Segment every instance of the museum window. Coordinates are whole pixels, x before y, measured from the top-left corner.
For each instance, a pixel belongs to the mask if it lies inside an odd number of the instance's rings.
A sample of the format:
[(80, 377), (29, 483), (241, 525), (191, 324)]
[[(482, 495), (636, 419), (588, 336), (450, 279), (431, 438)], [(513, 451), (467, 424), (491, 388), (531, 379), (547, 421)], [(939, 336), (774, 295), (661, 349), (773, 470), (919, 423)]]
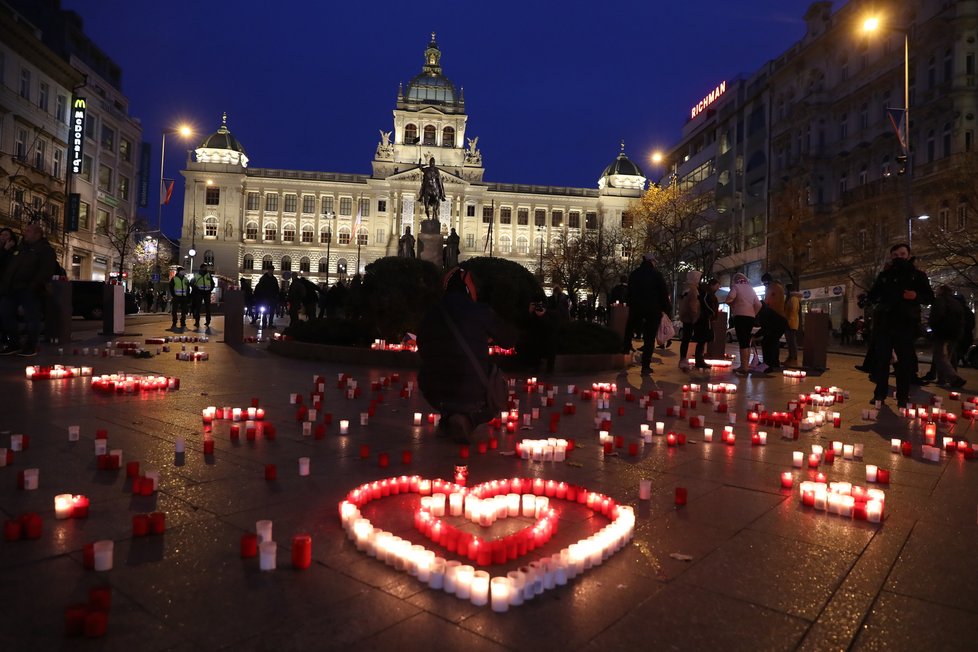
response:
[(258, 234), (258, 224), (255, 222), (248, 222), (245, 227), (245, 240), (257, 240)]
[(482, 224), (488, 224), (493, 222), (493, 216), (494, 210), (492, 206), (484, 206), (482, 212)]
[(314, 233), (312, 225), (303, 225), (301, 231), (301, 242), (304, 243), (309, 244), (313, 243), (314, 237)]
[(381, 243), (385, 242), (386, 238), (386, 229), (382, 228), (377, 228), (375, 234), (375, 243)]
[(473, 249), (475, 245), (475, 235), (472, 233), (467, 233), (465, 237), (465, 249)]
[(621, 217), (621, 227), (624, 229), (629, 229), (633, 228), (634, 224), (634, 218), (631, 212), (626, 210), (622, 212)]
[(505, 253), (503, 254), (511, 253), (512, 247), (512, 241), (510, 236), (505, 234), (499, 237), (499, 245), (500, 253)]
[(315, 211), (315, 197), (310, 195), (303, 195), (303, 201), (302, 212), (305, 214), (313, 214)]
[(110, 152), (114, 152), (115, 148), (115, 131), (111, 128), (103, 124), (101, 131), (101, 137), (100, 142), (102, 148)]
[(369, 209), (370, 203), (369, 199), (358, 199), (358, 213), (362, 218), (366, 218), (371, 214)]
[(416, 125), (412, 124), (408, 124), (405, 128), (404, 142), (409, 145), (418, 143), (418, 130)]
[(217, 218), (213, 216), (209, 216), (204, 219), (204, 236), (208, 238), (216, 238), (218, 234), (218, 228), (219, 224)]
[(436, 144), (436, 128), (432, 125), (428, 125), (424, 127), (423, 133), (424, 135), (423, 144), (426, 145), (432, 146)]
[(291, 257), (287, 256), (283, 256), (281, 260), (281, 271), (292, 271), (292, 264)]
[(569, 212), (568, 221), (568, 227), (574, 229), (580, 229), (580, 213), (575, 211)]
[(274, 241), (277, 236), (277, 229), (275, 223), (266, 223), (264, 227), (264, 241)]
[(295, 213), (297, 208), (297, 196), (294, 194), (286, 194), (284, 197), (284, 212), (289, 213)]
[(63, 169), (62, 169), (64, 154), (64, 150), (56, 147), (52, 153), (52, 174), (55, 178), (62, 179)]
[(966, 200), (962, 200), (957, 206), (956, 217), (956, 230), (964, 230), (966, 226), (967, 222), (968, 205)]
[(44, 82), (39, 82), (38, 106), (42, 111), (46, 112), (48, 111), (49, 103), (50, 87), (48, 83)]
[(585, 218), (585, 228), (591, 230), (596, 230), (598, 227), (597, 212), (587, 212)]
[(368, 233), (366, 228), (362, 227), (357, 231), (357, 244), (360, 246), (364, 246), (368, 244)]
[(331, 243), (331, 232), (329, 227), (324, 226), (320, 228), (319, 236), (319, 240), (320, 244), (327, 244)]
[(333, 213), (334, 207), (334, 198), (330, 196), (324, 196), (321, 201), (322, 207), (322, 214), (327, 215)]
[(563, 223), (563, 210), (555, 210), (551, 212), (551, 226), (557, 228), (561, 228)]
[(500, 210), (500, 224), (507, 224), (507, 225), (512, 223), (512, 209), (509, 207), (502, 207)]
[(254, 259), (252, 255), (246, 254), (243, 259), (242, 265), (242, 269), (247, 270), (254, 270)]
[(476, 208), (474, 204), (467, 204), (466, 207), (466, 214), (465, 212), (466, 217), (474, 217), (475, 215)]
[(387, 212), (387, 200), (382, 199), (377, 201), (377, 213), (383, 213)]
[(31, 90), (31, 71), (27, 69), (22, 69), (20, 81), (20, 89), (19, 93), (22, 98), (30, 100)]
[(55, 117), (59, 123), (64, 124), (67, 122), (67, 96), (59, 94), (56, 98), (56, 104)]
[(277, 212), (278, 208), (278, 199), (279, 199), (277, 194), (270, 194), (266, 196), (265, 207), (265, 212)]
[(318, 264), (318, 273), (323, 274), (328, 274), (328, 263), (327, 259), (323, 257), (319, 259)]
[(257, 192), (249, 192), (247, 196), (246, 210), (253, 211), (259, 210), (260, 200), (260, 194)]
[(529, 209), (525, 208), (518, 208), (517, 213), (517, 225), (524, 226), (528, 225), (528, 221)]
[(442, 136), (442, 147), (455, 147), (455, 131), (453, 127), (448, 126), (443, 129)]
[(295, 242), (296, 228), (294, 224), (289, 223), (283, 226), (283, 233), (282, 240), (285, 242)]
[(262, 270), (274, 270), (273, 260), (271, 255), (265, 255), (262, 260)]
[(351, 234), (347, 226), (340, 229), (338, 240), (338, 243), (342, 245), (348, 245), (351, 240)]
[(534, 225), (537, 227), (542, 227), (546, 226), (546, 211), (542, 209), (536, 209), (534, 213)]
[(205, 193), (205, 205), (209, 205), (214, 206), (219, 205), (220, 201), (220, 189), (215, 187), (207, 187)]
[(339, 214), (342, 216), (352, 216), (352, 197), (343, 197), (340, 199)]
[(310, 273), (310, 266), (311, 262), (308, 257), (301, 257), (299, 265), (299, 269), (300, 273)]
[(343, 257), (337, 260), (336, 268), (338, 275), (345, 276), (347, 273), (347, 262)]
[(520, 254), (529, 254), (529, 241), (527, 237), (523, 236), (519, 236), (516, 241), (516, 252)]

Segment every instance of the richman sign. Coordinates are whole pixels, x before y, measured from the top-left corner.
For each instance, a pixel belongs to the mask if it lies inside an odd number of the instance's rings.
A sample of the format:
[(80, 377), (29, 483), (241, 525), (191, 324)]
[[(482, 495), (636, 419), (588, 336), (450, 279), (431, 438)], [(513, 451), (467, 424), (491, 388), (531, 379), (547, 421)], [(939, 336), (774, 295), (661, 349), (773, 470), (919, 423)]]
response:
[(690, 119), (692, 119), (707, 108), (719, 98), (726, 91), (726, 81), (722, 81), (718, 86), (699, 102), (692, 107)]
[(85, 98), (77, 97), (73, 99), (70, 125), (71, 169), (71, 174), (79, 174), (82, 172), (83, 164), (84, 131), (87, 103)]

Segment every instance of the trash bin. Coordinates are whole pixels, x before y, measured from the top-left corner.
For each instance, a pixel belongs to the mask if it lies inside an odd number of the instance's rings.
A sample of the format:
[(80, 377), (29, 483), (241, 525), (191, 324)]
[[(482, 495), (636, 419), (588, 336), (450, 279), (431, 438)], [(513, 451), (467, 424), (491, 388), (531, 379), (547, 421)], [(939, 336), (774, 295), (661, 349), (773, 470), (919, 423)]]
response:
[(234, 346), (239, 346), (243, 344), (244, 330), (244, 293), (240, 290), (226, 290), (223, 294), (224, 334), (224, 343)]
[(821, 370), (827, 369), (827, 349), (829, 337), (829, 316), (824, 313), (818, 313), (812, 312), (805, 315), (803, 347), (803, 367)]

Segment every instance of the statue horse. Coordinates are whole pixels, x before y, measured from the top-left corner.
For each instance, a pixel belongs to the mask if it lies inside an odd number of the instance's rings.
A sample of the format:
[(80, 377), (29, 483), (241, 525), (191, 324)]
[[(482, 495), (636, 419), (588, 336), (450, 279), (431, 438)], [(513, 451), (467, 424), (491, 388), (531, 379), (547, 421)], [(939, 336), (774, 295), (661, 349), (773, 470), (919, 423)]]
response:
[(424, 207), (425, 213), (427, 218), (437, 220), (439, 216), (439, 210), (441, 202), (445, 200), (445, 195), (444, 188), (438, 168), (436, 167), (434, 157), (429, 159), (429, 164), (423, 170), (423, 176), (420, 191), (418, 197)]

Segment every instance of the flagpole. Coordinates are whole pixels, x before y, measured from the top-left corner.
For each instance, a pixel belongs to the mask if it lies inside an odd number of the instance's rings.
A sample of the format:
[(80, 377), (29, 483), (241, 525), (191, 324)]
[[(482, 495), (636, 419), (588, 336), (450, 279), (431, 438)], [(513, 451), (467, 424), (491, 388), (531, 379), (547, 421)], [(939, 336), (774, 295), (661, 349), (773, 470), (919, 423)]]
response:
[(359, 275), (360, 271), (361, 253), (361, 242), (359, 236), (359, 229), (361, 224), (362, 218), (361, 204), (362, 200), (362, 192), (358, 197), (358, 208), (354, 230), (357, 243), (357, 268), (356, 275)]
[(159, 283), (162, 277), (160, 266), (160, 259), (159, 254), (162, 223), (162, 212), (164, 193), (163, 184), (164, 186), (164, 167), (165, 155), (166, 129), (162, 129), (162, 136), (160, 174), (158, 205), (158, 216), (156, 246), (155, 275), (156, 280), (155, 283)]

